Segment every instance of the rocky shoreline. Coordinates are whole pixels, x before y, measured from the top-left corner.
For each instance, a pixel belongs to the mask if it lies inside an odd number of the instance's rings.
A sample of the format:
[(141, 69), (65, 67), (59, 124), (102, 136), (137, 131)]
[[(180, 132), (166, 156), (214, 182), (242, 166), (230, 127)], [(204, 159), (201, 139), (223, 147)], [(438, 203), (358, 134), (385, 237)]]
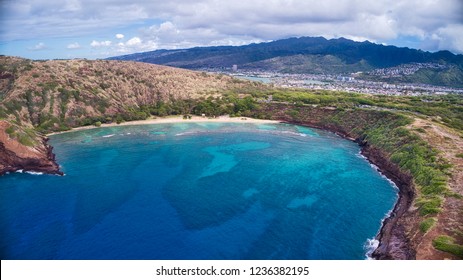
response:
[(380, 230), (376, 238), (379, 242), (379, 246), (373, 252), (371, 256), (376, 259), (391, 259), (395, 260), (412, 259), (416, 259), (416, 252), (412, 247), (409, 239), (406, 234), (406, 227), (404, 223), (404, 217), (408, 212), (408, 210), (412, 204), (415, 194), (411, 176), (402, 172), (397, 166), (391, 163), (381, 151), (367, 144), (359, 143), (361, 147), (363, 155), (373, 164), (379, 168), (380, 172), (395, 183), (399, 190), (398, 199), (390, 215), (384, 220)]
[(16, 139), (11, 137), (6, 133), (6, 129), (12, 125), (8, 122), (4, 121), (0, 121), (0, 176), (9, 173), (21, 170), (25, 172), (37, 172), (51, 174), (63, 175), (58, 164), (56, 163), (55, 156), (53, 152), (53, 147), (48, 144), (48, 138), (40, 135), (36, 135), (34, 141), (37, 143), (33, 146), (26, 146)]
[(63, 174), (55, 160), (55, 155), (52, 151), (52, 147), (44, 142), (46, 152), (43, 153), (44, 157), (30, 157), (24, 158), (20, 157), (13, 151), (5, 149), (4, 143), (0, 143), (0, 154), (2, 154), (0, 161), (3, 163), (0, 166), (0, 176), (5, 174), (22, 170), (22, 171), (27, 172), (38, 172), (48, 174), (64, 175)]
[(361, 153), (368, 161), (376, 166), (382, 174), (395, 183), (399, 190), (398, 199), (394, 207), (389, 216), (385, 218), (378, 234), (375, 238), (379, 241), (379, 245), (373, 252), (371, 257), (378, 260), (407, 260), (416, 259), (416, 252), (411, 242), (406, 233), (409, 226), (408, 212), (415, 196), (415, 191), (412, 176), (401, 171), (399, 167), (391, 162), (385, 154), (379, 149), (373, 147), (363, 140), (347, 133), (338, 127), (307, 122), (299, 122), (288, 120), (283, 120), (283, 122), (296, 125), (300, 125), (332, 132), (346, 139), (358, 143), (361, 149)]

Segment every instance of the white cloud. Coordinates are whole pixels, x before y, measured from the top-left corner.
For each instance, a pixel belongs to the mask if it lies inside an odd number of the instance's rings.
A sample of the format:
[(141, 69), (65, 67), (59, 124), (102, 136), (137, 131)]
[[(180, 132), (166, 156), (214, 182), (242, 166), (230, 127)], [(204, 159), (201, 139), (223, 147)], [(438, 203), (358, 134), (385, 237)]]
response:
[[(108, 30), (131, 30), (139, 34), (125, 42), (123, 34), (117, 33), (115, 38), (123, 43), (127, 52), (134, 48), (145, 49), (154, 46), (162, 48), (181, 48), (201, 45), (226, 44), (240, 44), (265, 41), (295, 36), (315, 36), (356, 38), (385, 43), (405, 37), (415, 37), (430, 49), (437, 48), (449, 48), (454, 51), (463, 53), (460, 31), (463, 27), (463, 0), (378, 0), (374, 1), (366, 0), (264, 0), (242, 1), (192, 0), (158, 0), (146, 1), (106, 0), (102, 1), (86, 0), (71, 0), (56, 2), (44, 0), (1, 1), (3, 11), (0, 15), (0, 42), (23, 39), (89, 36), (100, 38), (107, 35)], [(110, 41), (93, 41), (92, 48), (117, 48), (117, 44), (106, 44)]]
[(142, 29), (140, 33), (143, 40), (156, 43), (159, 48), (172, 49), (187, 48), (200, 45), (202, 46), (225, 45), (242, 45), (252, 43), (262, 42), (263, 40), (245, 34), (243, 35), (234, 35), (232, 36), (218, 32), (212, 28), (205, 28), (181, 29), (173, 23), (169, 21), (167, 21), (160, 24), (151, 26), (147, 28)]
[(76, 43), (72, 43), (67, 45), (67, 49), (80, 49), (81, 47), (79, 43), (75, 42)]
[(34, 51), (38, 51), (47, 49), (47, 46), (42, 42), (39, 43), (32, 47), (28, 48), (28, 50)]
[(132, 46), (136, 46), (141, 44), (142, 42), (140, 38), (138, 37), (134, 37), (132, 38), (126, 42), (126, 45), (130, 47)]
[(108, 40), (106, 41), (99, 41), (93, 40), (90, 44), (91, 47), (94, 48), (107, 47), (111, 45), (112, 43), (112, 42)]
[(450, 25), (443, 28), (441, 28), (433, 35), (433, 39), (438, 41), (439, 45), (436, 49), (446, 49), (451, 51), (463, 53), (463, 25)]
[[(463, 6), (459, 0), (424, 1), (420, 0), (401, 0), (392, 2), (385, 0), (370, 1), (364, 0), (338, 1), (334, 0), (316, 1), (298, 1), (258, 0), (235, 3), (229, 2), (204, 0), (189, 2), (186, 7), (170, 15), (167, 21), (142, 29), (141, 38), (153, 40), (160, 46), (164, 48), (182, 48), (200, 45), (204, 46), (217, 44), (236, 45), (279, 39), (295, 36), (323, 36), (329, 38), (344, 37), (362, 41), (366, 40), (385, 43), (405, 37), (410, 36), (425, 40), (437, 32), (442, 34), (442, 29), (450, 25), (463, 26)], [(453, 33), (444, 39), (440, 37), (439, 49), (446, 45), (457, 45), (460, 37)], [(458, 49), (453, 46), (452, 50), (463, 53), (463, 48)]]
[(152, 40), (143, 40), (139, 37), (134, 37), (126, 41), (121, 41), (114, 44), (110, 41), (99, 41), (93, 40), (90, 45), (91, 45), (93, 49), (98, 50), (98, 55), (102, 57), (112, 56), (122, 54), (138, 52), (147, 51), (153, 50), (158, 48), (157, 43)]
[(158, 48), (158, 45), (152, 40), (143, 40), (138, 37), (134, 37), (124, 43), (123, 42), (118, 44), (116, 49), (115, 47), (114, 51), (117, 53), (129, 53), (154, 50)]

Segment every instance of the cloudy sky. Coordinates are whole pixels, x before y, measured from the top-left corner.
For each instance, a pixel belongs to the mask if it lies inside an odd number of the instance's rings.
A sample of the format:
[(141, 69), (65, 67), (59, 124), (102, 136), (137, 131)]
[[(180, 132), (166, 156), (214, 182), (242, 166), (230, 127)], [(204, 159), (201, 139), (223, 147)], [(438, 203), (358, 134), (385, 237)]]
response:
[(35, 59), (66, 58), (104, 58), (109, 56), (160, 49), (186, 48), (196, 46), (227, 45), (238, 45), (301, 36), (323, 36), (327, 38), (343, 37), (359, 41), (369, 40), (378, 43), (395, 45), (434, 51), (446, 49), (463, 55), (463, 0), (256, 0), (234, 1), (204, 0), (59, 0), (0, 0), (0, 54), (20, 56)]

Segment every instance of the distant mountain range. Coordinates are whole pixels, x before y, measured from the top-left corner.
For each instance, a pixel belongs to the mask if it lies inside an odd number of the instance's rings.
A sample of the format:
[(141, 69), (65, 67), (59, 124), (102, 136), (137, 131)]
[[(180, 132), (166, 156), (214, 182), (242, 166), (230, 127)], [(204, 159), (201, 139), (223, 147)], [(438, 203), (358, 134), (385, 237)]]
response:
[[(380, 45), (369, 42), (357, 42), (343, 38), (328, 40), (322, 37), (301, 37), (278, 40), (270, 42), (240, 46), (198, 47), (188, 49), (172, 50), (160, 50), (107, 58), (111, 60), (127, 60), (144, 62), (197, 70), (204, 69), (230, 69), (234, 65), (243, 70), (256, 70), (286, 73), (329, 74), (347, 74), (359, 72), (365, 73), (362, 78), (379, 81), (420, 83), (456, 87), (463, 87), (463, 55), (456, 55), (448, 51), (441, 51), (433, 53), (414, 49)], [(416, 71), (394, 76), (376, 75), (370, 73), (382, 73), (374, 70), (422, 63), (430, 65), (419, 66)]]

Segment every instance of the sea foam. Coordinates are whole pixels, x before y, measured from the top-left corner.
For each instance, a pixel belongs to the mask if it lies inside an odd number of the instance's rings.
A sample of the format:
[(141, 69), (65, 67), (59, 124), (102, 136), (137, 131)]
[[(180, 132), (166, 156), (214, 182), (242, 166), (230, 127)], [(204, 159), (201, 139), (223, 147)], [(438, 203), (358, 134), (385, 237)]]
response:
[(33, 175), (42, 175), (45, 173), (41, 172), (27, 171), (25, 173)]
[(367, 260), (373, 260), (375, 259), (371, 257), (372, 253), (377, 249), (379, 245), (379, 241), (377, 239), (373, 238), (369, 239), (368, 238), (364, 245), (364, 248), (366, 252), (365, 256)]

